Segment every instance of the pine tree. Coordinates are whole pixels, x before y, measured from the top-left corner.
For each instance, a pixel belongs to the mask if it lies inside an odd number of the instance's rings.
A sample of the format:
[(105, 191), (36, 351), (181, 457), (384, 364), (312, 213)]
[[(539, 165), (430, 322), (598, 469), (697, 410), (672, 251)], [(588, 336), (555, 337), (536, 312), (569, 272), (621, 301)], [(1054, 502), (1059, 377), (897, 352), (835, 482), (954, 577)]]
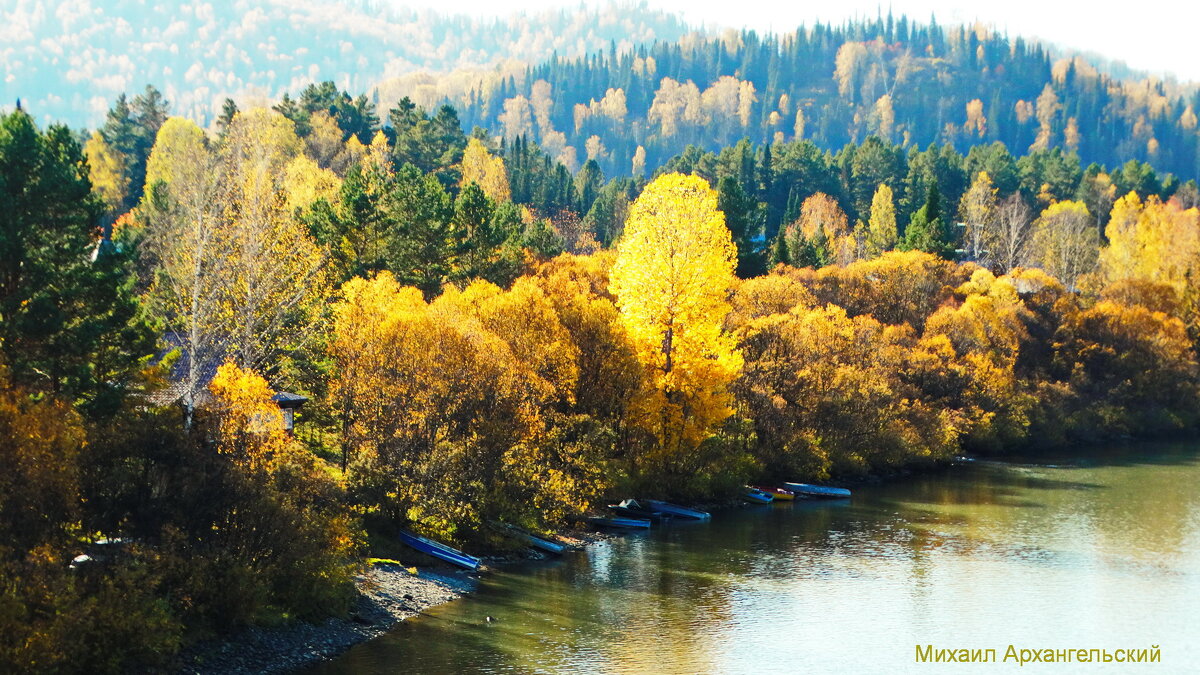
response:
[(915, 213), (905, 231), (903, 246), (904, 250), (921, 250), (951, 260), (955, 255), (955, 248), (941, 211), (941, 198), (936, 182), (930, 182), (928, 189), (925, 204)]
[(113, 410), (123, 388), (135, 376), (141, 358), (153, 352), (153, 341), (145, 327), (133, 319), (137, 313), (129, 283), (129, 261), (109, 244), (98, 241), (97, 222), (105, 208), (91, 191), (83, 152), (66, 127), (52, 126), (42, 134), (27, 113), (19, 110), (0, 117), (0, 233), (0, 360), (7, 365), (13, 382), (36, 391), (46, 391), (82, 403), (85, 410), (99, 415)]
[(786, 238), (782, 230), (773, 240), (770, 252), (769, 263), (771, 267), (781, 264), (790, 264), (791, 262), (788, 252)]
[(230, 98), (226, 98), (223, 104), (222, 111), (220, 115), (216, 121), (216, 125), (222, 137), (224, 136), (233, 120), (234, 116), (238, 114), (239, 109), (235, 102)]
[(725, 220), (738, 251), (738, 274), (744, 278), (755, 276), (763, 271), (761, 257), (755, 247), (755, 238), (759, 233), (759, 217), (760, 206), (742, 187), (738, 180), (733, 176), (727, 176), (719, 182), (718, 197), (718, 207), (725, 215)]

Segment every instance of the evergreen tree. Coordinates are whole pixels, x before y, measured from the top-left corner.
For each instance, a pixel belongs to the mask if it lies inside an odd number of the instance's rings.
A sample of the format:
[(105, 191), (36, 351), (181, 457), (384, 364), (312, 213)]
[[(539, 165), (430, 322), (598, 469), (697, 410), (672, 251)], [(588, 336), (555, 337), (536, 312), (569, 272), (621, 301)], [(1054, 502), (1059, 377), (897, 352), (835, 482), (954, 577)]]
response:
[(578, 212), (586, 215), (592, 207), (604, 182), (604, 176), (598, 163), (593, 159), (589, 159), (575, 176), (575, 188), (579, 199)]
[(907, 250), (919, 250), (934, 254), (949, 260), (955, 257), (955, 247), (941, 210), (941, 199), (937, 184), (930, 182), (925, 203), (914, 215), (905, 231), (902, 249)]
[(774, 267), (779, 264), (790, 264), (791, 261), (788, 252), (787, 241), (782, 231), (773, 239), (768, 260), (770, 267)]
[(84, 410), (97, 415), (113, 411), (124, 387), (136, 374), (140, 358), (153, 352), (153, 340), (145, 326), (134, 321), (137, 311), (131, 290), (127, 256), (97, 238), (97, 223), (105, 208), (91, 192), (83, 152), (66, 127), (54, 126), (40, 133), (27, 113), (19, 110), (0, 117), (0, 263), (0, 360), (8, 366), (13, 382), (36, 391), (47, 391), (82, 404)]
[(402, 283), (418, 287), (429, 299), (439, 294), (443, 284), (452, 279), (461, 263), (460, 257), (467, 251), (466, 231), (455, 222), (453, 205), (449, 195), (435, 176), (423, 173), (411, 164), (406, 164), (397, 172), (390, 200), (392, 222), (396, 224), (394, 234), (388, 242), (388, 266)]
[(730, 231), (738, 253), (737, 273), (744, 278), (762, 273), (763, 262), (756, 247), (756, 239), (760, 229), (760, 206), (742, 187), (739, 181), (733, 176), (727, 176), (720, 181), (718, 191), (718, 209), (725, 214), (726, 225)]
[(223, 137), (232, 122), (234, 117), (239, 113), (239, 109), (235, 102), (230, 98), (226, 98), (223, 103), (222, 110), (216, 121), (216, 125), (220, 133)]

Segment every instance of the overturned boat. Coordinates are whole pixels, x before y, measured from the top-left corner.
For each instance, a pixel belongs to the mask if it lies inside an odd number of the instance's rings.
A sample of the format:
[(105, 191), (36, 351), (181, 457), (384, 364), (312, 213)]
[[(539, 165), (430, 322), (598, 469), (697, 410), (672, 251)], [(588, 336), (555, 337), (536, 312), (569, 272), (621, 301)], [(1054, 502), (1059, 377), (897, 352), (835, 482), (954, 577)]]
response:
[(671, 519), (672, 514), (659, 510), (653, 508), (648, 505), (644, 505), (635, 499), (625, 499), (619, 503), (609, 505), (608, 508), (619, 515), (633, 518), (649, 520), (653, 522), (663, 522)]
[(401, 542), (418, 551), (439, 559), (469, 570), (477, 570), (481, 564), (481, 560), (444, 544), (401, 530), (398, 536)]
[(785, 482), (783, 487), (799, 496), (811, 498), (836, 499), (843, 499), (851, 497), (851, 491), (843, 488), (813, 485), (813, 484)]
[(524, 542), (533, 548), (557, 555), (564, 553), (569, 547), (566, 545), (548, 538), (538, 536), (506, 523), (495, 523), (499, 528), (514, 538)]
[(669, 514), (678, 518), (690, 520), (710, 520), (712, 515), (707, 512), (688, 508), (663, 501), (646, 499), (641, 501), (647, 506), (659, 512)]
[(591, 517), (586, 520), (594, 526), (605, 528), (624, 529), (649, 529), (652, 523), (647, 519), (616, 517), (604, 518), (606, 517)]

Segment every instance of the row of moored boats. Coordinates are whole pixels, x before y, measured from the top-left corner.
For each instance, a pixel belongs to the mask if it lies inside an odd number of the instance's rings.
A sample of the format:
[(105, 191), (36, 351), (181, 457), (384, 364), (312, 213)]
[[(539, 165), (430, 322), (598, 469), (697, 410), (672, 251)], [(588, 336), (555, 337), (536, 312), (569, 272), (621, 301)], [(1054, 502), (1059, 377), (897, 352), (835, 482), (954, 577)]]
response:
[[(708, 513), (656, 500), (643, 500), (627, 499), (617, 504), (608, 505), (615, 517), (596, 517), (587, 519), (594, 525), (608, 528), (647, 529), (653, 524), (674, 520), (707, 520), (712, 516)], [(746, 486), (742, 496), (746, 501), (759, 504), (767, 504), (777, 501), (793, 501), (797, 499), (847, 499), (852, 495), (848, 489), (800, 483), (786, 482), (782, 487)]]
[[(652, 524), (673, 521), (702, 521), (711, 519), (710, 513), (658, 500), (646, 499), (627, 499), (608, 507), (615, 515), (608, 517), (592, 517), (587, 519), (590, 524), (602, 528), (625, 529), (649, 529)], [(793, 501), (797, 499), (847, 499), (852, 495), (848, 489), (800, 483), (785, 482), (781, 487), (763, 486), (747, 486), (743, 494), (744, 500), (758, 504), (767, 504), (777, 501)], [(482, 563), (480, 559), (441, 543), (406, 531), (400, 531), (400, 542), (420, 552), (469, 570), (477, 570)], [(498, 523), (494, 527), (536, 549), (553, 554), (561, 554), (571, 547), (551, 538), (538, 536), (508, 524)]]

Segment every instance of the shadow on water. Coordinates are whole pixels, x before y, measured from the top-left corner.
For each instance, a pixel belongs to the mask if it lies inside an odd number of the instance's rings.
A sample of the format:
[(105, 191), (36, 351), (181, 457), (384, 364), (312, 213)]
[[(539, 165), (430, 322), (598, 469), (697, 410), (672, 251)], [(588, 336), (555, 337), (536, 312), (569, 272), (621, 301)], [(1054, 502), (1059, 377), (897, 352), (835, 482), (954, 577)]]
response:
[(1010, 456), (993, 460), (982, 460), (977, 463), (989, 463), (1032, 468), (1083, 469), (1093, 468), (1151, 466), (1192, 466), (1200, 464), (1200, 454), (1196, 451), (1200, 437), (1137, 442), (1133, 441), (1090, 445), (1081, 445), (1037, 455), (1026, 454)]

